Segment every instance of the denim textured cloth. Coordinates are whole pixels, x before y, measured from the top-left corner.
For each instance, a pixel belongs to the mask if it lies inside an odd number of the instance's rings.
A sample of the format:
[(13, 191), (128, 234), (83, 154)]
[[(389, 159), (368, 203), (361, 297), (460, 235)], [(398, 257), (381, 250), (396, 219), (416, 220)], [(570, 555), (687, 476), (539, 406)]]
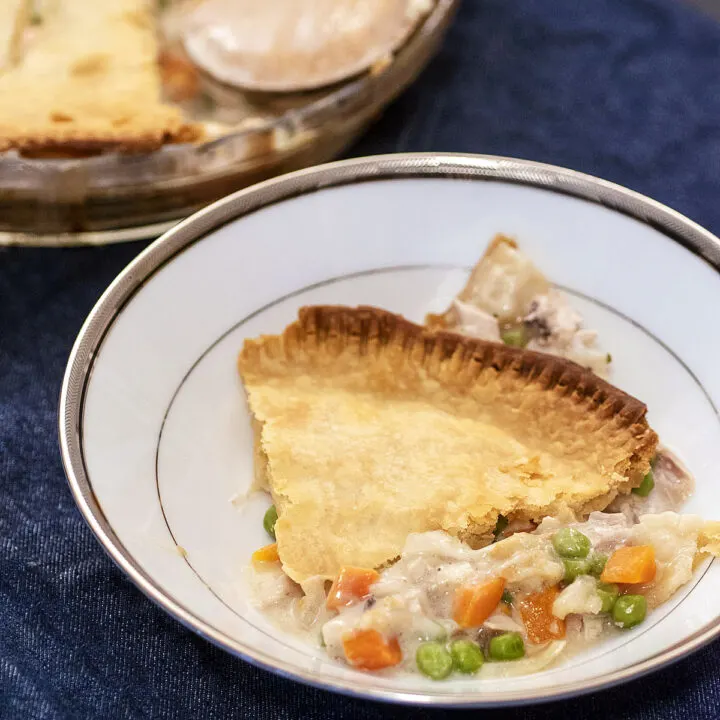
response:
[[(103, 289), (145, 244), (133, 244), (93, 249), (0, 249), (0, 718), (309, 718), (432, 718), (474, 716), (512, 720), (519, 718), (715, 718), (720, 716), (720, 644), (716, 643), (654, 675), (590, 696), (541, 706), (477, 713), (392, 707), (350, 699), (301, 686), (255, 668), (220, 651), (181, 626), (146, 599), (108, 559), (74, 507), (61, 467), (56, 436), (58, 391), (69, 350), (82, 321)], [(465, 0), (442, 52), (416, 84), (390, 108), (349, 154), (431, 150), (493, 153), (555, 163), (614, 180), (666, 203), (718, 233), (720, 220), (720, 26), (676, 0)]]

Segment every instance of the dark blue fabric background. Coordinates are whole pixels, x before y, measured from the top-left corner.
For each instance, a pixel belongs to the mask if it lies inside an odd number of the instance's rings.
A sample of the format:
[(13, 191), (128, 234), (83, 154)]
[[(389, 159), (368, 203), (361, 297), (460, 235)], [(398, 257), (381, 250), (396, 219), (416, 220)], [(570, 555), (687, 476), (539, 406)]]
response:
[[(462, 713), (397, 708), (343, 698), (280, 679), (230, 657), (192, 634), (151, 604), (109, 561), (75, 509), (61, 468), (56, 437), (57, 400), (64, 366), (73, 340), (86, 314), (107, 284), (144, 245), (136, 244), (95, 249), (0, 249), (0, 718), (324, 718), (459, 717)], [(720, 232), (720, 26), (675, 0), (466, 0), (443, 51), (421, 78), (348, 154), (430, 150), (493, 153), (550, 162), (602, 176), (648, 194), (690, 216), (716, 233)], [(670, 668), (626, 686), (580, 699), (531, 708), (473, 713), (490, 718), (672, 718), (714, 718), (720, 716), (720, 644), (715, 644)]]

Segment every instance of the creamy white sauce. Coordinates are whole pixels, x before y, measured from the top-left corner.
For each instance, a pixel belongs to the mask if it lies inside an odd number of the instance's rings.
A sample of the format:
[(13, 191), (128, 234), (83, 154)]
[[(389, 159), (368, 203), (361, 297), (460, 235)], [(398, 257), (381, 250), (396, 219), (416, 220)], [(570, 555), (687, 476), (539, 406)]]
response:
[[(637, 522), (625, 513), (593, 512), (584, 523), (568, 518), (546, 518), (534, 532), (521, 532), (476, 551), (443, 531), (410, 534), (399, 561), (382, 571), (378, 580), (371, 588), (371, 595), (337, 612), (325, 609), (326, 590), (323, 578), (313, 578), (304, 585), (304, 592), (275, 565), (255, 573), (256, 603), (280, 625), (325, 646), (329, 656), (344, 662), (343, 639), (357, 629), (375, 629), (387, 638), (397, 638), (404, 658), (399, 666), (384, 672), (415, 671), (415, 651), (421, 642), (462, 637), (473, 639), (484, 647), (492, 636), (504, 632), (518, 632), (525, 639), (526, 657), (521, 661), (501, 664), (505, 670), (488, 670), (487, 674), (501, 676), (534, 672), (617, 631), (608, 615), (601, 613), (602, 601), (596, 590), (598, 581), (592, 576), (582, 575), (563, 588), (552, 606), (553, 615), (567, 624), (564, 640), (536, 645), (529, 639), (517, 601), (525, 595), (560, 583), (564, 572), (562, 561), (552, 546), (552, 535), (562, 527), (575, 527), (591, 540), (594, 552), (610, 553), (626, 544), (651, 544), (656, 550), (657, 578), (645, 593), (651, 608), (663, 602), (691, 578), (703, 522), (699, 517), (679, 515), (673, 512), (642, 516)], [(453, 598), (458, 587), (481, 583), (497, 577), (505, 577), (507, 590), (514, 599), (511, 607), (502, 603), (480, 628), (464, 631), (453, 619)]]
[(573, 361), (603, 377), (607, 375), (609, 363), (607, 353), (603, 352), (598, 345), (596, 332), (583, 328), (583, 318), (570, 304), (564, 294), (554, 288), (546, 294), (535, 296), (523, 321), (531, 331), (532, 337), (527, 347), (532, 350), (560, 356)]
[(496, 342), (501, 342), (500, 330), (498, 320), (490, 314), (473, 305), (454, 299), (452, 305), (458, 315), (460, 326), (460, 332), (465, 335), (476, 338)]
[(584, 615), (597, 615), (602, 609), (602, 600), (596, 591), (597, 583), (594, 577), (585, 575), (580, 577), (563, 589), (554, 602), (552, 612), (555, 617), (564, 620), (569, 614)]
[[(596, 331), (583, 328), (583, 317), (572, 308), (564, 294), (551, 288), (547, 293), (535, 295), (519, 322), (524, 326), (529, 336), (528, 349), (567, 358), (591, 370), (600, 376), (606, 377), (608, 373), (609, 361), (608, 355), (599, 347)], [(497, 317), (475, 305), (455, 299), (452, 304), (458, 319), (458, 331), (464, 335), (494, 342), (502, 342), (499, 322)]]

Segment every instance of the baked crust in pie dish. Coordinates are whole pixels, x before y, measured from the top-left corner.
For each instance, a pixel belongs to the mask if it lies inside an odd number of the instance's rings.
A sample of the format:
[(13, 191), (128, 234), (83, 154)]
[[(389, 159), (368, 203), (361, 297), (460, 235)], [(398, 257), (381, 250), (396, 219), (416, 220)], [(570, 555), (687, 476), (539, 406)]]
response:
[(246, 341), (238, 360), (256, 430), (256, 474), (269, 485), (279, 518), (274, 528), (284, 571), (297, 583), (317, 575), (333, 578), (343, 566), (378, 568), (399, 557), (409, 533), (444, 530), (477, 547), (490, 542), (499, 514), (516, 521), (540, 522), (544, 517), (570, 511), (581, 517), (605, 508), (618, 494), (624, 494), (640, 484), (656, 451), (657, 437), (645, 419), (646, 405), (567, 359), (418, 326), (393, 313), (371, 307), (353, 308), (324, 306), (302, 308), (296, 321), (281, 334)]
[[(110, 149), (132, 152), (148, 152), (168, 142), (187, 142), (200, 139), (201, 127), (186, 122), (179, 109), (162, 101), (154, 7), (150, 0), (61, 0), (48, 7), (41, 24), (26, 29), (23, 48), (12, 47), (15, 62), (0, 68), (0, 152), (15, 148), (25, 152), (60, 151), (83, 153)], [(14, 44), (20, 42), (22, 26), (13, 30)], [(27, 14), (17, 14), (17, 22), (28, 22)]]

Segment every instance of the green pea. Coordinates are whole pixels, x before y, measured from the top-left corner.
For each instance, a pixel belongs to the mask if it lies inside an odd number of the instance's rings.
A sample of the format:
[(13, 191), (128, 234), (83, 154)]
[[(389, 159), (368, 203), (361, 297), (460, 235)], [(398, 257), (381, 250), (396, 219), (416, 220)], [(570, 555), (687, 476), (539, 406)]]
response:
[(619, 589), (617, 585), (613, 584), (599, 583), (597, 586), (597, 592), (602, 601), (602, 605), (601, 612), (607, 613), (611, 612), (619, 595)]
[(501, 602), (505, 603), (503, 604), (511, 605), (513, 601), (513, 597), (511, 593), (507, 590), (504, 590), (501, 597)]
[(507, 632), (492, 638), (489, 644), (488, 651), (491, 659), (501, 661), (518, 659), (524, 656), (525, 652), (524, 643), (520, 634), (516, 632)]
[(519, 325), (519, 326), (508, 328), (501, 333), (501, 338), (504, 343), (509, 346), (523, 348), (528, 344), (529, 340), (527, 331), (524, 325)]
[(591, 543), (588, 537), (575, 528), (563, 528), (554, 533), (552, 539), (552, 543), (554, 548), (558, 555), (565, 558), (586, 558), (591, 548)]
[(630, 595), (619, 596), (616, 601), (612, 610), (612, 614), (615, 624), (622, 628), (626, 629), (631, 628), (639, 624), (645, 619), (647, 611), (647, 603), (645, 597), (641, 595)]
[(607, 554), (592, 552), (588, 559), (589, 563), (589, 574), (598, 577), (602, 574), (608, 559)]
[(267, 533), (275, 540), (275, 525), (278, 518), (278, 514), (276, 509), (273, 504), (266, 512), (263, 519), (263, 526)]
[(466, 674), (473, 674), (477, 672), (484, 663), (484, 656), (480, 647), (475, 643), (469, 640), (460, 640), (453, 641), (450, 645), (450, 653), (452, 658), (453, 666), (458, 672)]
[(450, 652), (446, 649), (444, 645), (438, 642), (425, 642), (418, 647), (416, 653), (416, 664), (421, 673), (434, 680), (440, 680), (445, 678), (452, 672), (453, 662)]
[(644, 477), (640, 485), (632, 490), (632, 493), (642, 497), (647, 497), (654, 488), (655, 485), (654, 480), (653, 470), (651, 469)]
[(590, 574), (590, 562), (586, 559), (582, 559), (562, 558), (562, 562), (564, 567), (564, 573), (563, 580), (569, 583), (575, 580), (578, 576)]

